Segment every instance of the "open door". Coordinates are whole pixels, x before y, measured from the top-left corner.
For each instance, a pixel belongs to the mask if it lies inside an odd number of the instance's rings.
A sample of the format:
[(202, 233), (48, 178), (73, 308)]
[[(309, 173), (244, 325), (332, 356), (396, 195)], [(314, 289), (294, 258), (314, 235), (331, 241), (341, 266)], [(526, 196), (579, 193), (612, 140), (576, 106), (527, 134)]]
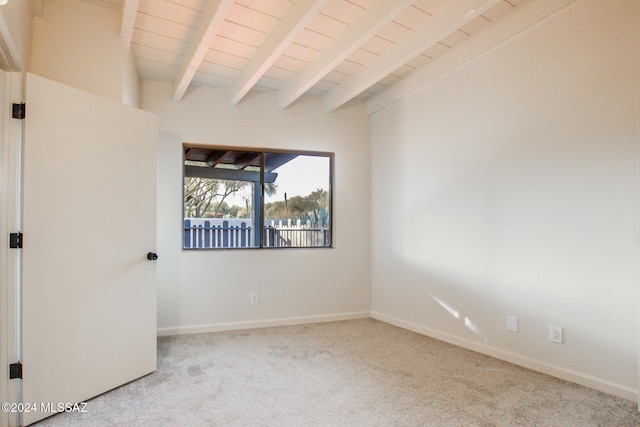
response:
[(79, 403), (156, 370), (156, 313), (155, 262), (147, 260), (147, 253), (155, 250), (156, 228), (156, 176), (158, 125), (154, 115), (30, 74), (26, 81), (26, 110), (23, 164), (23, 223), (22, 326), (23, 402), (38, 405), (37, 411), (24, 413), (22, 423), (27, 425), (53, 414), (58, 403)]

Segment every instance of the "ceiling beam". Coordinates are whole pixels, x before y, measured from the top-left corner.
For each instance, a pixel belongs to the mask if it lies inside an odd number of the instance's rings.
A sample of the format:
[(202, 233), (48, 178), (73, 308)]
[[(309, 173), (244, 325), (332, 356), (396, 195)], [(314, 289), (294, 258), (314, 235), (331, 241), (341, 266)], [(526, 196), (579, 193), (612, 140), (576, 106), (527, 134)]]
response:
[[(259, 171), (251, 171), (232, 169), (208, 167), (204, 167), (185, 165), (184, 168), (184, 176), (189, 177), (213, 179), (260, 182), (261, 178), (261, 175)], [(273, 183), (277, 178), (278, 174), (272, 172), (270, 173), (264, 172), (264, 183)]]
[(236, 105), (266, 72), (288, 46), (325, 5), (329, 0), (296, 0), (278, 25), (268, 38), (240, 72), (231, 87), (231, 104)]
[(139, 0), (125, 0), (125, 1), (122, 7), (122, 17), (120, 34), (126, 49), (128, 51), (130, 47), (137, 13), (139, 2)]
[(481, 55), (495, 48), (537, 24), (546, 20), (579, 0), (534, 0), (519, 7), (512, 13), (494, 24), (489, 28), (474, 36), (443, 56), (436, 59), (367, 101), (366, 108), (368, 114), (373, 114), (378, 111), (410, 94), (425, 88)]
[(216, 166), (223, 158), (228, 152), (229, 151), (213, 151), (205, 160), (206, 164), (210, 167)]
[(237, 169), (244, 169), (250, 165), (257, 160), (259, 165), (260, 153), (248, 152), (238, 158), (232, 165)]
[(342, 84), (333, 89), (325, 95), (325, 111), (333, 111), (341, 106), (409, 61), (457, 30), (462, 26), (502, 0), (450, 0), (429, 19), (414, 30), (409, 36), (398, 43), (367, 66), (359, 73), (344, 80)]
[(269, 172), (281, 166), (298, 157), (300, 154), (284, 153), (265, 153), (264, 166), (264, 171)]
[(337, 38), (333, 41), (329, 47), (318, 55), (304, 70), (287, 84), (278, 94), (278, 106), (283, 109), (290, 105), (368, 40), (410, 6), (416, 0), (398, 0), (394, 1), (384, 0), (377, 0), (364, 14)]
[(199, 22), (195, 38), (191, 43), (176, 78), (172, 97), (173, 101), (180, 101), (184, 95), (196, 72), (202, 62), (214, 39), (221, 25), (228, 14), (234, 2), (233, 0), (210, 0), (205, 3), (206, 7)]

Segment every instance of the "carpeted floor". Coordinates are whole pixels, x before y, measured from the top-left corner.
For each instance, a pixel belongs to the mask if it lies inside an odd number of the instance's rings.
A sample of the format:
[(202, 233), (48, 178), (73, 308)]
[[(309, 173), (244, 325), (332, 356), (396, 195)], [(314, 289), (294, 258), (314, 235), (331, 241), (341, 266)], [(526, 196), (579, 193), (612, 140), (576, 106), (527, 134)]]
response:
[(176, 336), (159, 339), (159, 368), (154, 373), (89, 401), (84, 414), (62, 413), (37, 423), (38, 427), (65, 426), (435, 426), (640, 426), (640, 414), (635, 403), (534, 372), (371, 319), (219, 333)]

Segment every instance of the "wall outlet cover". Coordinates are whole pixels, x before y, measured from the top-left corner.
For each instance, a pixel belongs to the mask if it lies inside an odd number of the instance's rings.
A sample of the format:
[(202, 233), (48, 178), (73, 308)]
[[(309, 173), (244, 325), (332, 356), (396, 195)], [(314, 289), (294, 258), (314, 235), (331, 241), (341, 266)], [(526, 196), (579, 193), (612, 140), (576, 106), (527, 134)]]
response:
[(549, 339), (550, 341), (555, 343), (562, 344), (563, 342), (563, 328), (559, 326), (551, 325), (550, 324), (549, 333)]

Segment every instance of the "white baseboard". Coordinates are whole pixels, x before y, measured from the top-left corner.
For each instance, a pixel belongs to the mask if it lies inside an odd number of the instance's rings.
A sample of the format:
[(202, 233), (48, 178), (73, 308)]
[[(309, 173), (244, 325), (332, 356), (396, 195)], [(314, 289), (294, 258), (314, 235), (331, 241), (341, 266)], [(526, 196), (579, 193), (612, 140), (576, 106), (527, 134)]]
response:
[(371, 312), (371, 317), (378, 320), (464, 348), (521, 366), (526, 368), (610, 394), (635, 402), (638, 402), (638, 390), (586, 374), (532, 359), (525, 356), (506, 351), (481, 343), (469, 340), (445, 333), (410, 322), (376, 312)]
[(305, 324), (370, 318), (372, 314), (368, 311), (361, 312), (341, 313), (322, 315), (272, 319), (255, 321), (230, 322), (200, 325), (195, 325), (180, 327), (172, 327), (158, 328), (157, 333), (158, 337), (187, 334), (217, 332), (237, 330), (252, 329), (282, 326), (287, 326)]

